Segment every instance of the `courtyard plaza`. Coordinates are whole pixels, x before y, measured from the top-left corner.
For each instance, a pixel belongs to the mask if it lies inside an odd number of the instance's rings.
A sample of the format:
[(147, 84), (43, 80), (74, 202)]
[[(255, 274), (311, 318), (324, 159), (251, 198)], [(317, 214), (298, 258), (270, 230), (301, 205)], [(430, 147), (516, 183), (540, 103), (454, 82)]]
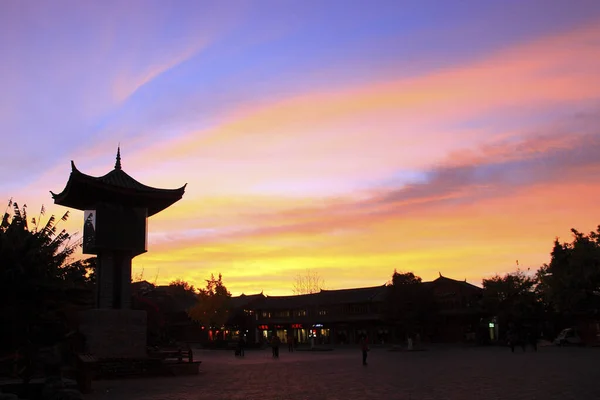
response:
[(94, 381), (92, 393), (85, 397), (91, 400), (109, 399), (120, 400), (193, 400), (197, 399), (316, 400), (320, 399), (341, 400), (366, 399), (481, 399), (485, 400), (504, 399), (568, 399), (587, 400), (600, 399), (600, 348), (578, 348), (540, 347), (536, 354), (529, 347), (524, 354), (519, 347), (513, 354), (507, 347), (466, 347), (432, 346), (425, 351), (391, 351), (387, 348), (372, 348), (368, 357), (368, 366), (361, 365), (361, 353), (358, 347), (337, 348), (327, 352), (298, 351), (290, 354), (283, 345), (279, 359), (272, 358), (270, 349), (258, 350), (247, 350), (244, 358), (236, 358), (231, 351), (195, 350), (195, 358), (202, 361), (200, 374), (193, 376)]

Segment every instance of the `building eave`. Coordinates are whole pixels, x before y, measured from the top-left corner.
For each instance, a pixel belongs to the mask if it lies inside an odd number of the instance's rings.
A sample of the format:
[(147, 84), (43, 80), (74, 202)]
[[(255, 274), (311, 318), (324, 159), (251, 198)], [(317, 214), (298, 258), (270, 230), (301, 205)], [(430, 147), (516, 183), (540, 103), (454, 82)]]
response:
[(148, 216), (156, 214), (183, 198), (187, 184), (177, 189), (163, 189), (151, 187), (140, 183), (121, 170), (116, 169), (100, 177), (96, 177), (82, 173), (76, 167), (73, 161), (71, 161), (72, 171), (63, 191), (59, 193), (50, 192), (56, 204), (81, 210), (92, 208), (96, 202), (109, 202), (116, 197), (123, 201), (124, 205), (135, 207), (148, 208)]

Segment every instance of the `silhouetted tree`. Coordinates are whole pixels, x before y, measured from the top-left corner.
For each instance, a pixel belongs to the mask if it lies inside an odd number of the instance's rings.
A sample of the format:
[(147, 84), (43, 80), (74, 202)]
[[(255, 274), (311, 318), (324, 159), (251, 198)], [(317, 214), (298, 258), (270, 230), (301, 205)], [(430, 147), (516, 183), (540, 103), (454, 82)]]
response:
[(194, 320), (214, 330), (220, 330), (229, 318), (231, 293), (227, 289), (222, 281), (222, 276), (220, 273), (217, 280), (212, 273), (211, 278), (207, 280), (206, 288), (202, 288), (198, 289), (197, 302), (188, 312), (189, 316)]
[[(53, 344), (60, 339), (60, 333), (55, 331), (69, 329), (64, 324), (66, 315), (71, 311), (91, 306), (95, 259), (90, 259), (71, 262), (71, 257), (80, 243), (73, 241), (73, 237), (64, 230), (58, 230), (58, 223), (68, 220), (68, 211), (58, 220), (52, 215), (44, 225), (40, 221), (45, 212), (43, 206), (37, 218), (28, 219), (26, 204), (21, 207), (10, 201), (0, 224), (0, 327), (0, 346), (6, 351), (13, 351), (18, 348)], [(57, 329), (48, 329), (49, 323)]]
[(180, 291), (195, 294), (196, 290), (193, 285), (192, 285), (185, 281), (181, 279), (177, 279), (169, 283), (169, 287), (173, 289), (175, 290), (173, 291)]
[(295, 278), (293, 288), (292, 290), (295, 295), (318, 293), (322, 289), (324, 288), (324, 279), (320, 276), (318, 272), (309, 269), (308, 268), (304, 274), (298, 273)]
[(144, 282), (144, 281), (154, 286), (158, 285), (157, 284), (158, 276), (159, 272), (157, 270), (157, 272), (152, 281), (152, 282), (147, 281), (145, 277), (145, 271), (143, 267), (142, 270), (136, 274), (132, 275), (131, 280), (132, 283), (140, 282)]
[(88, 257), (90, 258), (80, 259), (64, 266), (62, 270), (64, 280), (76, 285), (78, 284), (88, 286), (91, 290), (96, 282), (96, 267), (97, 257)]
[(420, 277), (411, 272), (400, 273), (395, 270), (390, 281), (387, 286), (388, 290), (384, 308), (385, 315), (389, 321), (396, 325), (397, 329), (405, 335), (412, 336), (418, 333), (424, 334), (430, 329), (435, 322), (437, 316), (435, 303), (433, 294), (426, 285), (423, 284)]
[(403, 287), (403, 285), (410, 285), (423, 283), (421, 277), (417, 276), (412, 272), (399, 273), (395, 269), (392, 278), (388, 284), (395, 288)]
[(537, 275), (540, 282), (538, 290), (548, 308), (563, 315), (599, 314), (600, 306), (600, 225), (595, 232), (590, 232), (587, 236), (572, 228), (573, 240), (569, 243), (561, 243), (556, 239), (552, 250), (550, 263), (542, 266), (539, 270)]
[(489, 314), (497, 316), (501, 325), (504, 327), (506, 322), (510, 322), (519, 323), (540, 318), (542, 313), (542, 306), (536, 292), (537, 280), (535, 276), (532, 276), (517, 268), (517, 271), (501, 276), (497, 275), (488, 279), (483, 279), (482, 283), (483, 287), (483, 303), (486, 310)]

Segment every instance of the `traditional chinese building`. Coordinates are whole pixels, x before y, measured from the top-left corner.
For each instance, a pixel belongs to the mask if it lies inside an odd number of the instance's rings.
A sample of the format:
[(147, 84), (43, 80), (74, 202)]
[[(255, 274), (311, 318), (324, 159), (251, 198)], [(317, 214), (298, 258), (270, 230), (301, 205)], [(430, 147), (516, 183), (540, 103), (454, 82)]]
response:
[(257, 327), (262, 337), (266, 339), (274, 334), (283, 339), (292, 334), (298, 343), (307, 343), (313, 340), (318, 344), (347, 343), (355, 342), (361, 333), (367, 333), (374, 338), (378, 327), (383, 328), (380, 304), (384, 301), (385, 285), (373, 287), (337, 290), (325, 290), (312, 294), (292, 296), (268, 296), (261, 302), (256, 305), (256, 315)]
[[(313, 294), (285, 296), (272, 296), (254, 295), (253, 301), (245, 306), (248, 326), (252, 320), (256, 341), (267, 340), (275, 334), (283, 340), (292, 335), (298, 343), (309, 343), (314, 340), (315, 344), (339, 344), (356, 343), (361, 335), (366, 334), (375, 343), (386, 343), (394, 340), (397, 336), (396, 327), (387, 320), (384, 309), (389, 287), (385, 285), (371, 287), (335, 290), (323, 290)], [(436, 305), (435, 325), (426, 339), (437, 341), (455, 342), (466, 340), (471, 332), (475, 332), (482, 315), (481, 302), (482, 289), (469, 283), (444, 277), (440, 275), (435, 281), (421, 283), (433, 293)]]
[(445, 277), (440, 273), (439, 277), (433, 281), (424, 283), (432, 290), (437, 308), (437, 322), (432, 333), (431, 340), (441, 342), (457, 342), (465, 340), (475, 340), (474, 336), (478, 330), (481, 318), (485, 315), (481, 304), (483, 292), (483, 289), (464, 281), (460, 281)]
[(231, 314), (227, 325), (229, 329), (227, 333), (229, 339), (234, 341), (239, 340), (241, 335), (247, 343), (258, 343), (259, 341), (257, 326), (257, 321), (256, 308), (265, 298), (262, 292), (261, 294), (247, 295), (243, 294), (231, 299)]

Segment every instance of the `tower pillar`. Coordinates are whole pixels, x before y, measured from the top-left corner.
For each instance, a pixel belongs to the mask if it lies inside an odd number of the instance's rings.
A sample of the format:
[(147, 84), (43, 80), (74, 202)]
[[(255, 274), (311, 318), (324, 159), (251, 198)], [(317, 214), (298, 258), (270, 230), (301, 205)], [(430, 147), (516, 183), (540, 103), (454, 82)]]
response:
[(96, 307), (102, 309), (131, 309), (131, 282), (132, 260), (130, 252), (126, 251), (117, 251), (105, 250), (98, 253), (97, 262), (97, 275), (96, 302)]

